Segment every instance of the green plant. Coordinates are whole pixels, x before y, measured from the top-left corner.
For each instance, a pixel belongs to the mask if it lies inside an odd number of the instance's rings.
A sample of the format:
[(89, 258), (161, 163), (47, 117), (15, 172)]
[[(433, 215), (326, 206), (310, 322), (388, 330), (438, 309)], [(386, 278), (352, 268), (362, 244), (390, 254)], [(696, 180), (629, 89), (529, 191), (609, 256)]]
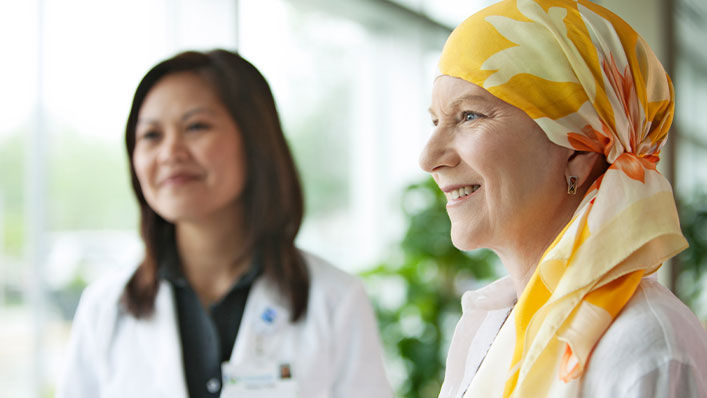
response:
[(699, 303), (704, 294), (705, 279), (704, 275), (707, 270), (707, 193), (701, 192), (690, 196), (690, 200), (680, 200), (680, 217), (682, 230), (690, 246), (677, 257), (678, 270), (677, 289), (679, 297), (703, 320), (707, 315), (707, 308)]
[(446, 198), (431, 178), (423, 182), (409, 186), (403, 194), (403, 207), (408, 223), (408, 228), (401, 242), (386, 260), (373, 269), (362, 274), (370, 287), (383, 339), (393, 372), (393, 378), (398, 379), (397, 392), (399, 396), (410, 398), (437, 397), (444, 375), (444, 366), (449, 342), (456, 323), (461, 313), (460, 298), (462, 291), (494, 276), (495, 255), (485, 250), (466, 253), (454, 248), (450, 240), (450, 222), (445, 210)]

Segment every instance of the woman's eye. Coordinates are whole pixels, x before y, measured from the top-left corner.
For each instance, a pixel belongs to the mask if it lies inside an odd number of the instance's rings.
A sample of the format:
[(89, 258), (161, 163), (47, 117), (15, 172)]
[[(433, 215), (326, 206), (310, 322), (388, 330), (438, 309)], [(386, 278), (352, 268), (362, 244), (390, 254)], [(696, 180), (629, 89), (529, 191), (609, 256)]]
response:
[(436, 119), (432, 119), (431, 121), (433, 125), (433, 126), (437, 126), (438, 124), (438, 120)]
[(160, 137), (160, 133), (158, 131), (152, 130), (141, 134), (140, 137), (140, 139), (150, 140), (155, 140), (159, 138)]
[(194, 122), (189, 124), (188, 123), (187, 130), (190, 131), (199, 131), (208, 129), (210, 127), (208, 124), (201, 122)]
[(462, 121), (470, 121), (475, 120), (484, 116), (478, 113), (469, 111), (466, 111), (462, 113)]

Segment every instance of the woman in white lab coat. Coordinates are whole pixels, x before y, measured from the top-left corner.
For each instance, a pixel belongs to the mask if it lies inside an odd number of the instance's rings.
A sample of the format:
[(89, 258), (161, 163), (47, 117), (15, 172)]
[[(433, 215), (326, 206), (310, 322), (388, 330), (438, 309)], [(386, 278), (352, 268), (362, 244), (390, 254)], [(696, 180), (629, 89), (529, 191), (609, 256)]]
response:
[(294, 247), (294, 240), (302, 221), (303, 201), (296, 170), (281, 129), (274, 101), (267, 83), (257, 69), (238, 55), (221, 49), (205, 53), (185, 52), (162, 62), (148, 72), (136, 90), (126, 129), (126, 142), (134, 190), (140, 206), (141, 233), (145, 244), (145, 257), (139, 266), (95, 282), (84, 291), (74, 322), (67, 365), (58, 389), (58, 397), (392, 397), (382, 364), (382, 353), (373, 312), (359, 280)]

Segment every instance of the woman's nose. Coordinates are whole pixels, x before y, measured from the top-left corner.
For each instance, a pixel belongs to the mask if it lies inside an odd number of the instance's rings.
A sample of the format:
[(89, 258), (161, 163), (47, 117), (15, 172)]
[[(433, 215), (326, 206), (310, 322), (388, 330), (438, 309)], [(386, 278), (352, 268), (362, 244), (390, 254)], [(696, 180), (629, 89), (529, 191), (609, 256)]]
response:
[(188, 158), (189, 154), (188, 148), (182, 136), (177, 132), (165, 133), (165, 136), (160, 153), (160, 161), (167, 163), (179, 162)]
[(441, 167), (452, 167), (456, 164), (454, 152), (450, 146), (447, 138), (443, 131), (436, 130), (432, 135), (427, 142), (422, 151), (419, 158), (419, 165), (426, 172), (431, 173), (437, 170)]

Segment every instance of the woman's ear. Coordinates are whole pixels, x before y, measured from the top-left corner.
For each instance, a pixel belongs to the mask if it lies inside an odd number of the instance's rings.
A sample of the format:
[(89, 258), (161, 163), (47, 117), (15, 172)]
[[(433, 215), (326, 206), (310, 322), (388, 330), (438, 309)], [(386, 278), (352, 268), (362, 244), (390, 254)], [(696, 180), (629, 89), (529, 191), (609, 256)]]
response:
[(575, 151), (570, 153), (565, 171), (565, 176), (569, 186), (571, 183), (571, 178), (575, 176), (575, 190), (584, 192), (588, 186), (592, 183), (605, 171), (608, 166), (601, 154), (594, 152)]

